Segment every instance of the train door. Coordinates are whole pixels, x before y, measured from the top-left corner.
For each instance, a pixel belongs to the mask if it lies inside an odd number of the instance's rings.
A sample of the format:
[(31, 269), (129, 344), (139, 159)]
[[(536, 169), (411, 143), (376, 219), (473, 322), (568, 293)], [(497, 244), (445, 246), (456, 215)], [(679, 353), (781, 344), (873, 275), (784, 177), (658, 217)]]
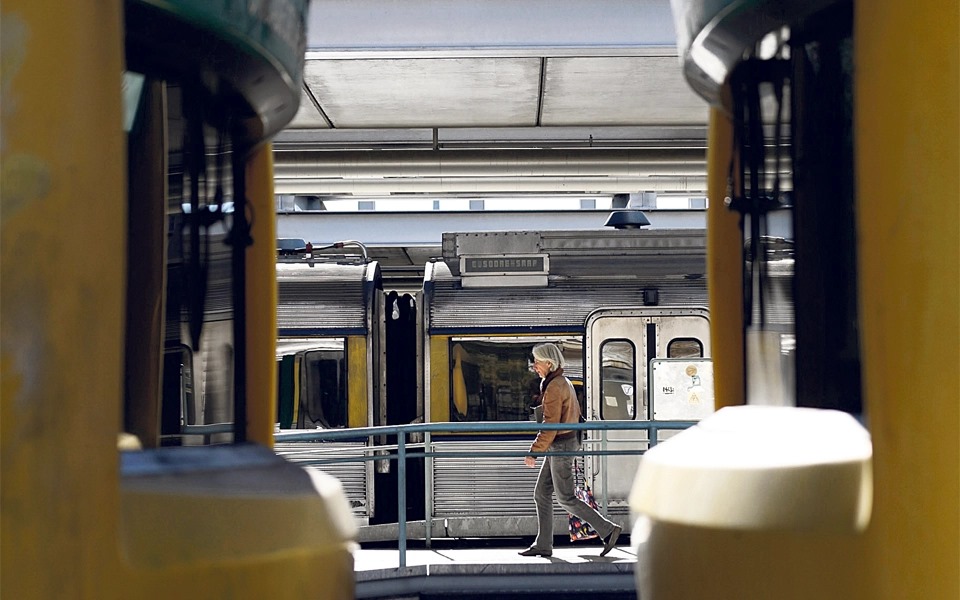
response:
[[(587, 390), (587, 419), (592, 420), (695, 420), (713, 411), (708, 310), (701, 308), (682, 308), (643, 307), (599, 309), (590, 314), (586, 320), (585, 359)], [(636, 450), (636, 455), (595, 456), (590, 462), (590, 473), (594, 487), (608, 502), (608, 510), (614, 514), (627, 512), (626, 501), (641, 453), (647, 449), (649, 441), (646, 431), (603, 431), (590, 434), (588, 444), (595, 449)], [(663, 440), (674, 432), (661, 431), (656, 440)]]
[[(419, 357), (417, 335), (417, 303), (412, 295), (391, 291), (382, 296), (384, 318), (380, 320), (383, 333), (380, 342), (381, 369), (384, 375), (381, 379), (381, 406), (385, 413), (385, 420), (378, 425), (402, 425), (422, 420), (422, 402), (417, 402)], [(398, 507), (395, 496), (398, 484), (398, 471), (388, 461), (377, 461), (390, 468), (380, 469), (376, 474), (375, 487), (379, 492), (379, 498), (386, 500), (377, 503), (373, 523), (395, 523), (398, 519)], [(424, 486), (424, 463), (422, 458), (408, 459), (406, 463), (407, 521), (422, 521), (425, 509)], [(390, 440), (382, 438), (384, 444), (395, 439), (391, 436)], [(416, 441), (414, 436), (408, 436), (407, 441)]]

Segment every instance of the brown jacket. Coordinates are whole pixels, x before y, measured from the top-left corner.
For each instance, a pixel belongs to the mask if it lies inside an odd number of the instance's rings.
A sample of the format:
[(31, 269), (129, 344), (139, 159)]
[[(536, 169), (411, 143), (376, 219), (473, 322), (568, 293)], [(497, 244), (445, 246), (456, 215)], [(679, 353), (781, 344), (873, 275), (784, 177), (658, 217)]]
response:
[[(571, 382), (563, 376), (562, 368), (550, 373), (542, 380), (541, 384), (543, 415), (543, 423), (578, 423), (580, 416), (580, 409), (574, 388)], [(557, 435), (568, 433), (573, 430), (540, 430), (530, 449), (531, 453), (542, 452), (546, 451), (552, 443)]]

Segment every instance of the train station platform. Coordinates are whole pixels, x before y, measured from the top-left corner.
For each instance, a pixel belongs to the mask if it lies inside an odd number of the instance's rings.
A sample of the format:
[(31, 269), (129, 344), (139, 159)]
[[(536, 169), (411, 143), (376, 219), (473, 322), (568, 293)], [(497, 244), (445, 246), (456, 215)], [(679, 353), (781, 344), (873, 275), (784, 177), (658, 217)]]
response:
[(523, 557), (517, 553), (527, 545), (469, 547), (459, 544), (455, 546), (435, 545), (431, 548), (407, 548), (405, 567), (399, 567), (399, 553), (396, 549), (362, 548), (354, 552), (356, 580), (356, 598), (372, 600), (420, 600), (450, 598), (469, 600), (485, 598), (582, 598), (584, 593), (598, 594), (607, 599), (636, 598), (634, 578), (635, 555), (629, 545), (621, 543), (606, 556), (599, 556), (602, 547), (597, 540), (573, 543), (561, 542), (557, 544), (551, 557)]

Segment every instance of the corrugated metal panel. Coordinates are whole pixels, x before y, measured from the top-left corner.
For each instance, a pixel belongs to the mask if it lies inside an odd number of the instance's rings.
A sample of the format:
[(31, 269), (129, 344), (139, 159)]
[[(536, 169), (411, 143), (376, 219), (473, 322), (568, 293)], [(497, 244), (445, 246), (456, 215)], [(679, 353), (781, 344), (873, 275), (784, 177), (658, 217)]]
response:
[(368, 265), (351, 265), (318, 263), (311, 267), (305, 264), (277, 264), (278, 297), (277, 320), (279, 329), (325, 329), (366, 328), (366, 307), (364, 293), (364, 283)]
[[(479, 454), (469, 458), (438, 457), (433, 460), (434, 490), (433, 509), (435, 517), (478, 517), (537, 516), (532, 493), (540, 470), (526, 467), (521, 457), (485, 456)], [(485, 441), (467, 441), (433, 442), (434, 448), (440, 452), (476, 452), (480, 444), (485, 451), (527, 451), (530, 441)], [(559, 505), (555, 505), (555, 513), (561, 515)]]
[[(536, 515), (532, 494), (539, 470), (526, 467), (521, 457), (486, 457), (478, 455), (470, 458), (439, 457), (433, 460), (434, 484), (434, 515), (438, 517), (527, 516)], [(529, 447), (529, 442), (471, 442), (435, 442), (434, 446), (439, 451), (476, 452), (479, 443), (486, 451), (526, 451)]]
[(232, 260), (228, 248), (227, 251), (217, 252), (211, 256), (207, 265), (208, 273), (206, 307), (205, 306), (206, 320), (227, 320), (232, 318), (232, 307), (233, 303), (232, 290), (233, 277), (232, 270)]
[(366, 472), (366, 461), (332, 463), (314, 466), (309, 463), (324, 459), (350, 457), (363, 457), (365, 445), (359, 442), (331, 443), (303, 442), (276, 442), (274, 450), (278, 455), (291, 462), (310, 468), (314, 468), (334, 477), (340, 481), (355, 516), (365, 522), (368, 518), (367, 509), (368, 504), (367, 500), (368, 494)]
[(760, 318), (760, 307), (758, 302), (754, 302), (752, 313), (754, 322), (758, 324), (762, 321), (767, 325), (776, 326), (782, 328), (792, 329), (795, 323), (795, 310), (793, 300), (793, 277), (772, 276), (767, 278), (765, 286), (764, 313), (764, 319)]
[(548, 288), (460, 288), (457, 279), (442, 279), (434, 282), (432, 302), (428, 306), (431, 332), (449, 329), (520, 327), (524, 328), (559, 327), (575, 330), (581, 329), (589, 313), (598, 308), (617, 306), (643, 306), (643, 288), (659, 289), (659, 306), (707, 306), (706, 279), (664, 281), (660, 278), (633, 278), (628, 280), (552, 280)]
[(636, 255), (620, 254), (612, 250), (607, 253), (600, 252), (596, 254), (580, 256), (558, 255), (550, 252), (550, 275), (573, 277), (590, 277), (607, 276), (614, 277), (633, 276), (649, 278), (671, 278), (689, 275), (705, 276), (706, 270), (705, 252), (700, 251), (672, 250), (668, 253), (645, 255)]
[(792, 329), (795, 323), (794, 290), (794, 263), (793, 259), (769, 261), (763, 265), (764, 273), (764, 319), (760, 319), (760, 308), (758, 299), (754, 299), (752, 314), (753, 321), (756, 325), (762, 322), (766, 325), (784, 329)]
[(563, 375), (572, 380), (583, 380), (583, 369), (582, 360), (580, 361), (570, 361), (566, 363), (563, 369)]
[[(225, 248), (215, 239), (210, 242), (214, 248), (206, 258), (205, 270), (206, 286), (206, 294), (204, 300), (204, 321), (221, 321), (231, 319), (233, 302), (232, 291), (232, 262), (229, 248)], [(186, 293), (186, 280), (189, 267), (187, 261), (178, 261), (171, 264), (169, 269), (168, 278), (181, 290), (181, 294)], [(186, 322), (189, 318), (186, 297), (183, 297), (179, 307), (182, 319)]]

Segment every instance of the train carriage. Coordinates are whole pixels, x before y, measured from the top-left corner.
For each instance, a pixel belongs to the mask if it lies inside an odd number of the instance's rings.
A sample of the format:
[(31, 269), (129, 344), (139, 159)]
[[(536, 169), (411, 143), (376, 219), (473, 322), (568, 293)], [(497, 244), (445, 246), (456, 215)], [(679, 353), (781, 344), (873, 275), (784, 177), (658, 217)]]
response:
[[(338, 249), (314, 247), (303, 240), (279, 240), (278, 245), (277, 283), (278, 287), (276, 355), (278, 379), (277, 427), (279, 432), (360, 428), (412, 422), (419, 413), (414, 399), (416, 382), (408, 365), (415, 359), (415, 299), (408, 294), (384, 293), (380, 264), (367, 258), (365, 248), (357, 242), (337, 243)], [(396, 492), (396, 472), (388, 460), (362, 461), (369, 447), (390, 441), (384, 436), (321, 443), (279, 439), (274, 447), (277, 453), (291, 460), (336, 476), (341, 481), (360, 526), (397, 521)], [(328, 458), (354, 456), (356, 461), (317, 463)], [(423, 498), (413, 487), (410, 495)]]
[[(311, 254), (293, 254), (290, 261), (277, 263), (278, 304), (277, 313), (278, 426), (280, 431), (291, 429), (334, 429), (380, 425), (386, 423), (384, 329), (382, 279), (378, 262), (341, 256), (325, 259)], [(337, 477), (343, 485), (359, 524), (366, 525), (375, 512), (374, 462), (357, 461), (327, 464), (322, 470)], [(322, 450), (311, 442), (278, 442), (274, 450), (291, 461), (308, 463), (319, 455), (363, 456), (368, 440), (362, 439), (323, 444)]]
[[(531, 349), (540, 342), (559, 344), (587, 420), (694, 420), (712, 411), (711, 354), (706, 306), (705, 241), (702, 229), (632, 229), (574, 231), (444, 233), (441, 255), (425, 265), (423, 287), (417, 297), (383, 292), (377, 264), (360, 255), (349, 257), (339, 249), (322, 251), (300, 240), (293, 251), (281, 250), (278, 265), (278, 319), (279, 431), (352, 428), (420, 422), (432, 423), (530, 421), (540, 381), (531, 368)], [(504, 490), (532, 490), (536, 474), (517, 458), (476, 455), (477, 449), (523, 453), (530, 445), (531, 435), (464, 435), (432, 434), (429, 450), (462, 455), (406, 459), (409, 537), (511, 536), (536, 532), (535, 509), (526, 496)], [(305, 442), (281, 434), (275, 451), (341, 478), (361, 526), (360, 541), (390, 539), (397, 534), (397, 475), (386, 460), (339, 462), (332, 459), (390, 450), (393, 437), (360, 438), (347, 442)], [(593, 457), (582, 462), (582, 477), (604, 493), (600, 498), (605, 510), (624, 522), (629, 481), (638, 460), (636, 456)], [(641, 453), (649, 444), (647, 431), (595, 433), (588, 446)], [(655, 374), (679, 370), (695, 370), (655, 407), (649, 382)]]
[[(706, 305), (705, 242), (702, 230), (607, 230), (589, 231), (497, 232), (443, 234), (443, 259), (426, 265), (423, 299), (424, 394), (426, 422), (531, 420), (540, 379), (531, 370), (531, 350), (535, 344), (548, 341), (558, 344), (566, 359), (565, 374), (573, 381), (582, 403), (582, 413), (590, 420), (648, 420), (654, 418), (648, 399), (647, 372), (656, 359), (692, 359), (709, 371), (710, 346)], [(465, 458), (440, 456), (427, 460), (428, 523), (433, 535), (451, 536), (535, 534), (535, 508), (527, 492), (532, 490), (538, 472), (525, 467), (521, 459), (498, 456)], [(593, 487), (608, 492), (599, 500), (614, 518), (626, 520), (626, 500), (637, 457), (595, 457), (586, 461), (584, 475)], [(433, 447), (439, 451), (494, 450), (524, 452), (532, 441), (529, 434), (511, 435), (433, 436)], [(648, 445), (646, 432), (602, 433), (587, 441), (589, 448), (614, 447), (642, 452)], [(705, 393), (702, 406), (712, 411), (712, 399)]]

